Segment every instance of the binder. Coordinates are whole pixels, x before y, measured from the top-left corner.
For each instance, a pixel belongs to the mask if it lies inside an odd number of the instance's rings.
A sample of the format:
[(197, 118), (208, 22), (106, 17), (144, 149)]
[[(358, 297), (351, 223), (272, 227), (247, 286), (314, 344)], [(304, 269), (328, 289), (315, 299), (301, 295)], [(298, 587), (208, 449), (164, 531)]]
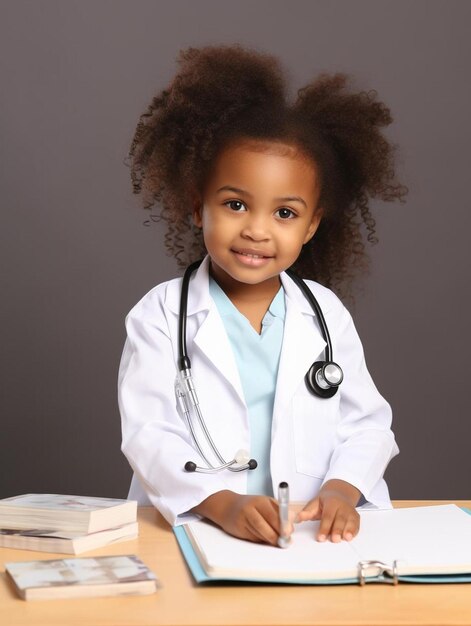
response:
[[(471, 509), (459, 509), (453, 504), (386, 510), (359, 511), (361, 517), (360, 534), (350, 542), (335, 544), (329, 542), (319, 543), (314, 539), (318, 522), (306, 522), (296, 527), (291, 547), (285, 550), (234, 538), (209, 522), (203, 520), (176, 527), (173, 530), (182, 553), (194, 578), (197, 583), (228, 581), (306, 585), (323, 585), (380, 583), (396, 585), (400, 582), (411, 583), (471, 583)], [(392, 550), (397, 550), (399, 558), (392, 558)]]

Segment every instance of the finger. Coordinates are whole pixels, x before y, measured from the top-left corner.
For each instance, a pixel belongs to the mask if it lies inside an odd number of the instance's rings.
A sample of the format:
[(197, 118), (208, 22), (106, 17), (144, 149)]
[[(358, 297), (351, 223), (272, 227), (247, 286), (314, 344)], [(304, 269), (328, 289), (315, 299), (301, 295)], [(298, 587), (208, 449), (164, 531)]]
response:
[(332, 542), (337, 543), (341, 541), (343, 536), (344, 530), (347, 524), (349, 518), (347, 514), (343, 513), (342, 511), (338, 511), (332, 523), (330, 531), (331, 539)]
[(243, 528), (243, 532), (240, 536), (239, 534), (238, 537), (255, 543), (264, 543), (264, 540), (257, 535), (255, 535), (253, 531), (251, 529), (246, 523)]
[(359, 528), (360, 517), (357, 511), (355, 511), (355, 515), (350, 516), (348, 519), (343, 532), (343, 537), (346, 541), (350, 541), (358, 534)]
[(276, 545), (278, 540), (278, 532), (267, 521), (260, 513), (258, 510), (254, 509), (248, 513), (246, 520), (246, 526), (251, 533), (261, 541), (272, 545)]
[(278, 505), (277, 501), (271, 498), (258, 499), (254, 506), (246, 510), (246, 523), (251, 532), (265, 542), (273, 545), (277, 544), (279, 533), (279, 518)]
[(336, 516), (337, 510), (330, 507), (325, 507), (322, 512), (321, 521), (319, 527), (317, 536), (317, 540), (321, 542), (326, 540), (331, 533), (333, 524)]
[(326, 524), (324, 527), (322, 520), (319, 530), (319, 540), (325, 540), (330, 533), (332, 542), (336, 543), (341, 541), (343, 538), (349, 541), (358, 533), (360, 517), (358, 513), (355, 509), (341, 507), (333, 511), (333, 518), (330, 524), (330, 530), (328, 529), (328, 525), (330, 517), (330, 510), (326, 510)]
[(297, 523), (310, 520), (314, 520), (319, 519), (321, 510), (320, 507), (320, 502), (319, 498), (314, 498), (307, 503), (297, 514), (294, 521)]

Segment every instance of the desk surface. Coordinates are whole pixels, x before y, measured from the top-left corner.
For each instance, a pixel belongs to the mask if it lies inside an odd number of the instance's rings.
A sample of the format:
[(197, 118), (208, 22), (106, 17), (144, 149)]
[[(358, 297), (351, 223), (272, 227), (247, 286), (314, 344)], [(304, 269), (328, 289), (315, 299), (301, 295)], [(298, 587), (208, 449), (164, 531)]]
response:
[[(423, 625), (444, 626), (471, 625), (471, 584), (453, 584), (423, 585), (402, 583), (396, 587), (383, 584), (336, 586), (291, 586), (231, 584), (198, 586), (194, 583), (181, 555), (172, 531), (157, 511), (151, 508), (141, 508), (139, 512), (140, 534), (138, 539), (87, 553), (82, 556), (136, 553), (157, 574), (162, 586), (155, 595), (141, 597), (24, 601), (19, 599), (5, 579), (4, 562), (54, 558), (59, 555), (0, 548), (0, 624), (7, 626), (28, 625), (54, 626), (93, 625), (99, 626), (170, 625), (174, 626), (299, 625)], [(443, 501), (396, 501), (394, 506), (412, 506), (446, 503)], [(471, 507), (471, 501), (458, 501), (458, 505)]]

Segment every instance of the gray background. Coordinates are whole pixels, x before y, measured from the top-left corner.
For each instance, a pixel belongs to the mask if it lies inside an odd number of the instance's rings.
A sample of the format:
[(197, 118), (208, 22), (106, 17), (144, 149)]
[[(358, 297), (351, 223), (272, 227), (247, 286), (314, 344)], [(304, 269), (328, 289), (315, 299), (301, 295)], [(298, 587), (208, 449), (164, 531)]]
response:
[(471, 3), (464, 1), (280, 1), (236, 2), (222, 1), (14, 0), (0, 3), (1, 317), (0, 497), (31, 491), (126, 496), (131, 471), (120, 451), (120, 425), (116, 399), (116, 375), (124, 338), (124, 315), (151, 286), (176, 274), (174, 261), (164, 255), (160, 226), (144, 227), (146, 215), (132, 196), (128, 171), (123, 163), (138, 117), (156, 90), (164, 88), (174, 73), (177, 52), (186, 46), (239, 42), (278, 55), (290, 73), (294, 90), (322, 71), (351, 71), (359, 88), (375, 88), (392, 109), (396, 121), (389, 134), (401, 147), (398, 170), (410, 190), (407, 205), (375, 205), (380, 244), (372, 249), (372, 270), (359, 289), (353, 313), (366, 350), (368, 364), (380, 390), (392, 403), (395, 414), (394, 428), (401, 451), (386, 473), (393, 498), (469, 498), (470, 419), (466, 387), (468, 383), (469, 255), (470, 37)]

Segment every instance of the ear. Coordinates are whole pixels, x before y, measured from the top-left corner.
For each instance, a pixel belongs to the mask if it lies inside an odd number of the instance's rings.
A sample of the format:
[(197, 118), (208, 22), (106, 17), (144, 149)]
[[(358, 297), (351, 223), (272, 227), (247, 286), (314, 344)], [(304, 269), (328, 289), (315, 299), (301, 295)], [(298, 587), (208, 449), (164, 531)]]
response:
[(199, 195), (196, 192), (192, 194), (192, 216), (193, 222), (197, 228), (202, 228), (202, 209), (203, 211), (202, 201)]
[(202, 207), (200, 206), (198, 207), (194, 207), (192, 213), (193, 222), (196, 227), (201, 228), (202, 228)]
[(303, 241), (303, 246), (310, 241), (316, 232), (318, 228), (322, 218), (323, 214), (323, 208), (317, 208), (314, 212), (307, 232), (305, 237)]

